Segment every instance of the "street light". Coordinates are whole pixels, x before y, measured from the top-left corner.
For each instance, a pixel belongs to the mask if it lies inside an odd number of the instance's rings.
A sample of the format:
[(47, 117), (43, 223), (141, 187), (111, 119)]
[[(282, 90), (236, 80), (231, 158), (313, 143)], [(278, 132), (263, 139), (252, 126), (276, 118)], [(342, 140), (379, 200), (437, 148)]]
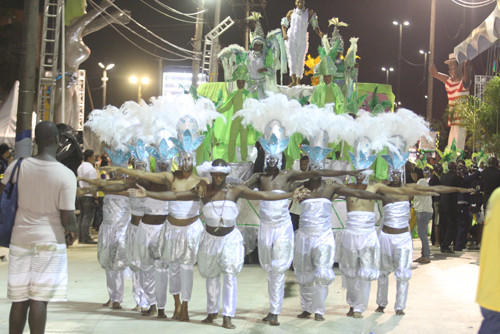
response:
[(129, 77), (129, 82), (135, 85), (136, 83), (138, 86), (138, 98), (137, 100), (139, 104), (141, 102), (142, 94), (142, 85), (147, 85), (151, 82), (150, 81), (149, 77), (145, 76), (139, 79), (137, 76), (133, 75)]
[(407, 26), (410, 24), (409, 21), (405, 20), (405, 21), (401, 23), (395, 20), (394, 22), (393, 20), (393, 25), (399, 26), (399, 42), (398, 63), (398, 69), (397, 80), (396, 95), (398, 100), (400, 97), (400, 91), (401, 71), (402, 50), (402, 32), (403, 26)]
[(106, 105), (106, 91), (108, 78), (107, 75), (107, 70), (113, 69), (112, 68), (116, 65), (114, 64), (109, 64), (105, 66), (103, 63), (99, 62), (98, 64), (103, 70), (103, 75), (101, 79), (102, 81), (103, 94), (102, 101), (103, 109)]
[(390, 72), (394, 71), (393, 67), (388, 68), (384, 67), (382, 67), (381, 70), (386, 72), (386, 84), (390, 83), (389, 82), (389, 72)]

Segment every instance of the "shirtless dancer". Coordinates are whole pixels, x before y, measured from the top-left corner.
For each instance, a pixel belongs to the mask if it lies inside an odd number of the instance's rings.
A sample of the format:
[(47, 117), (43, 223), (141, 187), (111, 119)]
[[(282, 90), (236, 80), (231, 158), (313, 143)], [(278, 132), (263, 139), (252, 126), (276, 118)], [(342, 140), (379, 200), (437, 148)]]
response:
[[(388, 275), (393, 271), (397, 282), (396, 299), (394, 308), (397, 315), (404, 315), (409, 284), (408, 280), (412, 277), (411, 267), (413, 251), (412, 238), (409, 229), (410, 209), (410, 205), (409, 201), (415, 190), (429, 191), (426, 195), (433, 195), (437, 192), (471, 192), (475, 190), (471, 189), (440, 186), (426, 187), (407, 185), (401, 188), (406, 194), (396, 195), (391, 195), (391, 198), (386, 197), (383, 201), (383, 209), (384, 213), (383, 225), (379, 235), (381, 259), (380, 271), (380, 275), (378, 279), (377, 300), (378, 307), (375, 311), (383, 313), (388, 303)], [(397, 169), (393, 169), (390, 174), (391, 180), (388, 187), (402, 187), (401, 176), (401, 171)]]
[(315, 313), (315, 320), (320, 321), (324, 320), (326, 298), (328, 294), (328, 285), (332, 283), (335, 277), (332, 267), (334, 262), (335, 244), (333, 233), (331, 229), (331, 201), (334, 195), (351, 196), (374, 200), (383, 198), (382, 196), (359, 189), (351, 189), (337, 183), (327, 184), (318, 177), (313, 177), (303, 185), (312, 192), (306, 198), (300, 202), (301, 212), (299, 228), (296, 232), (294, 258), (294, 267), (297, 280), (300, 285), (301, 305), (303, 312), (296, 317), (301, 318), (309, 318), (311, 314)]
[[(223, 275), (222, 297), (223, 301), (223, 327), (231, 329), (235, 328), (231, 320), (235, 316), (237, 296), (237, 285), (236, 276), (242, 269), (244, 258), (243, 240), (240, 232), (235, 228), (238, 211), (236, 202), (240, 197), (252, 200), (281, 200), (293, 197), (291, 193), (259, 192), (250, 189), (244, 185), (234, 185), (226, 184), (226, 177), (230, 172), (230, 168), (224, 160), (218, 159), (212, 163), (211, 171), (212, 181), (206, 188), (206, 192), (193, 190), (175, 193), (171, 192), (156, 193), (139, 190), (131, 190), (135, 196), (146, 196), (166, 200), (180, 200), (191, 201), (196, 199), (200, 196), (205, 205), (203, 211), (207, 224), (201, 240), (198, 256), (198, 264), (201, 275), (206, 278), (207, 298), (207, 308), (208, 316), (201, 322), (210, 323), (218, 317), (220, 297), (220, 275)], [(293, 194), (296, 198), (299, 194), (298, 188)]]
[[(260, 215), (261, 219), (259, 227), (258, 244), (259, 259), (261, 266), (267, 271), (268, 291), (270, 302), (269, 314), (261, 320), (268, 322), (273, 326), (279, 325), (278, 318), (283, 304), (285, 280), (285, 272), (290, 266), (293, 259), (294, 235), (290, 214), (288, 209), (289, 203), (286, 199), (281, 201), (260, 201)], [(321, 170), (306, 172), (301, 172), (290, 170), (281, 172), (278, 167), (278, 157), (270, 154), (266, 160), (267, 172), (254, 174), (245, 184), (251, 189), (257, 188), (261, 191), (270, 191), (278, 193), (283, 193), (289, 190), (293, 182), (313, 176), (339, 176), (347, 174), (355, 175), (360, 171), (345, 171)]]

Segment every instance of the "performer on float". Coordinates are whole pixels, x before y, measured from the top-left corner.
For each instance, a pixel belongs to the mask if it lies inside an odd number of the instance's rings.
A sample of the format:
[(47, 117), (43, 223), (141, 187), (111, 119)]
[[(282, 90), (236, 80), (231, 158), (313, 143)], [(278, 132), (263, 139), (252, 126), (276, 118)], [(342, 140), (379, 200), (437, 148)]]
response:
[(342, 56), (344, 52), (344, 42), (339, 30), (340, 27), (346, 27), (349, 25), (347, 23), (340, 21), (338, 17), (334, 17), (329, 20), (329, 26), (333, 25), (334, 27), (330, 40), (328, 40), (328, 36), (323, 36), (322, 41), (322, 45), (325, 50), (328, 50), (332, 47), (338, 42), (337, 54), (332, 54), (334, 57), (335, 71), (333, 74), (333, 82), (337, 84), (341, 89), (344, 94), (346, 94), (346, 86), (345, 67), (344, 60)]
[(305, 0), (296, 0), (295, 2), (296, 8), (289, 11), (285, 17), (281, 21), (281, 27), (283, 36), (287, 50), (289, 70), (292, 80), (290, 87), (299, 85), (304, 71), (305, 58), (308, 47), (308, 33), (307, 33), (309, 22), (320, 39), (323, 35), (318, 25), (318, 19), (316, 13), (312, 10), (305, 9)]
[(236, 276), (242, 269), (244, 257), (243, 241), (240, 231), (235, 228), (238, 212), (236, 201), (240, 198), (255, 200), (281, 200), (298, 196), (302, 193), (297, 189), (293, 194), (289, 192), (285, 193), (263, 192), (254, 191), (243, 185), (236, 185), (226, 184), (226, 178), (231, 169), (223, 159), (217, 159), (212, 164), (211, 171), (212, 183), (205, 187), (198, 187), (189, 191), (179, 192), (149, 192), (142, 188), (138, 190), (130, 190), (133, 196), (142, 197), (146, 196), (164, 200), (176, 201), (180, 200), (191, 201), (200, 198), (204, 203), (203, 213), (206, 220), (206, 229), (203, 233), (198, 254), (198, 264), (201, 275), (206, 278), (207, 296), (207, 308), (208, 316), (201, 322), (210, 324), (218, 317), (220, 298), (220, 276), (223, 276), (222, 298), (223, 302), (223, 327), (231, 329), (235, 328), (231, 320), (236, 315), (237, 285)]
[(249, 73), (249, 77), (248, 88), (254, 98), (260, 99), (266, 97), (266, 76), (272, 74), (271, 71), (273, 56), (272, 51), (267, 48), (263, 30), (259, 20), (263, 16), (257, 12), (252, 12), (252, 15), (246, 19), (255, 21), (256, 26), (254, 31), (250, 33), (250, 50), (247, 58)]
[(245, 162), (248, 157), (248, 138), (249, 132), (247, 127), (241, 125), (241, 117), (232, 118), (235, 113), (243, 108), (243, 103), (252, 94), (245, 87), (246, 82), (249, 80), (249, 73), (248, 68), (245, 64), (246, 54), (242, 54), (237, 60), (238, 64), (233, 72), (232, 80), (236, 82), (238, 88), (229, 94), (222, 106), (218, 108), (219, 113), (223, 113), (228, 112), (225, 116), (227, 121), (226, 129), (223, 133), (224, 138), (222, 138), (223, 142), (227, 140), (228, 154), (228, 162), (236, 162), (236, 147), (238, 138), (239, 138), (240, 146), (241, 160)]
[(253, 98), (261, 99), (266, 97), (266, 91), (277, 91), (277, 84), (276, 73), (279, 69), (282, 75), (287, 72), (287, 67), (286, 50), (282, 34), (280, 29), (276, 29), (271, 31), (265, 36), (262, 26), (260, 22), (261, 14), (257, 12), (253, 12), (247, 19), (255, 22), (255, 28), (253, 32), (250, 32), (250, 50), (248, 54), (247, 60), (249, 72), (249, 90), (252, 94)]
[(322, 79), (318, 85), (314, 87), (314, 90), (311, 98), (311, 102), (319, 107), (323, 107), (326, 104), (333, 103), (335, 104), (334, 109), (337, 114), (340, 114), (344, 112), (344, 108), (345, 98), (340, 87), (333, 81), (333, 75), (337, 73), (337, 67), (335, 64), (335, 60), (337, 55), (337, 51), (341, 41), (336, 41), (332, 48), (328, 50), (322, 47), (318, 47), (318, 51), (321, 59), (320, 63), (315, 67), (314, 76), (321, 76)]
[(442, 82), (445, 86), (448, 98), (448, 113), (449, 111), (448, 126), (450, 127), (450, 131), (448, 139), (448, 148), (452, 146), (454, 140), (455, 140), (457, 149), (465, 149), (466, 129), (461, 125), (460, 118), (456, 115), (454, 115), (454, 108), (458, 102), (463, 101), (469, 94), (471, 82), (471, 71), (472, 69), (468, 60), (461, 64), (458, 63), (454, 54), (450, 54), (449, 59), (444, 62), (448, 65), (449, 75), (438, 72), (433, 60), (429, 67), (429, 73), (435, 78)]

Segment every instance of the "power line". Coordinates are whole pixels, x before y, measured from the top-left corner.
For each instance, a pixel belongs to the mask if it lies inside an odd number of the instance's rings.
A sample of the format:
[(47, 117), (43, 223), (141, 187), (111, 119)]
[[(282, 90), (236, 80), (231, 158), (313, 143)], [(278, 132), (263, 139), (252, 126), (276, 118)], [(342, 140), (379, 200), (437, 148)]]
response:
[[(196, 52), (182, 48), (168, 41), (157, 35), (135, 20), (128, 14), (122, 10), (112, 2), (110, 4), (123, 15), (138, 26), (150, 34), (166, 44), (182, 52), (195, 56)], [(147, 39), (143, 37), (138, 33), (134, 31), (130, 28), (125, 26), (124, 24), (120, 23), (123, 26), (141, 38), (144, 39), (150, 43), (153, 43)], [(92, 0), (89, 0), (92, 5), (93, 6), (101, 10), (103, 9)], [(169, 50), (163, 49), (166, 51), (181, 57), (185, 56)], [(107, 14), (106, 11), (102, 12)]]
[[(147, 53), (155, 57), (160, 58), (167, 60), (174, 61), (182, 61), (192, 59), (192, 57), (180, 54), (173, 51), (167, 49), (157, 44), (131, 29), (121, 22), (117, 21), (111, 21), (104, 16), (102, 16), (108, 23), (110, 27), (116, 31), (120, 35), (129, 42), (138, 48)], [(178, 56), (182, 58), (165, 58), (155, 54), (143, 48), (126, 36), (115, 27), (112, 23), (117, 23), (119, 24), (131, 32), (147, 42), (151, 44), (157, 48)], [(97, 8), (101, 8), (95, 4), (92, 0), (90, 0), (91, 5)], [(107, 15), (112, 17), (112, 15), (103, 10), (103, 14)]]
[(141, 2), (155, 11), (165, 16), (181, 22), (193, 24), (196, 24), (196, 21), (189, 21), (178, 18), (174, 16), (172, 16), (156, 8), (149, 4), (145, 1), (144, 0), (140, 0)]

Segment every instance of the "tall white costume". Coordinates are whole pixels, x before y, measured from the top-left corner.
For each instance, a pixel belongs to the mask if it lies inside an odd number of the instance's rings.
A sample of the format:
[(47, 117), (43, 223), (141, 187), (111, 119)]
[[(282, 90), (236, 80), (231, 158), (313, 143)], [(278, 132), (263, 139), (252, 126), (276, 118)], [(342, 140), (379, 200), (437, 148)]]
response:
[(333, 233), (331, 229), (331, 200), (324, 198), (304, 199), (300, 204), (301, 212), (299, 228), (296, 232), (294, 258), (294, 269), (297, 280), (300, 285), (300, 299), (302, 310), (311, 313), (325, 315), (325, 303), (328, 292), (328, 286), (332, 283), (335, 278), (333, 268), (335, 248), (335, 242)]
[(406, 229), (406, 231), (398, 234), (391, 234), (384, 232), (383, 227), (379, 234), (381, 258), (380, 275), (378, 279), (377, 304), (382, 307), (386, 307), (388, 303), (388, 276), (392, 271), (397, 282), (396, 299), (394, 307), (396, 311), (405, 309), (407, 297), (409, 282), (408, 282), (412, 275), (411, 268), (413, 249), (412, 238), (409, 231), (410, 209), (410, 205), (408, 201), (402, 201), (386, 204), (383, 209), (384, 217), (383, 226), (395, 229)]
[(313, 28), (318, 27), (317, 18), (316, 14), (313, 15), (309, 21), (309, 13), (308, 9), (301, 10), (297, 8), (295, 8), (292, 13), (290, 23), (285, 16), (280, 23), (287, 28), (287, 34), (288, 38), (285, 42), (288, 58), (289, 71), (291, 75), (295, 75), (299, 78), (302, 78), (304, 70), (305, 59), (308, 48), (308, 34), (307, 30), (310, 21)]
[[(168, 283), (168, 267), (167, 263), (159, 258), (158, 243), (164, 223), (160, 224), (146, 224), (143, 217), (138, 227), (136, 233), (136, 239), (134, 245), (133, 255), (134, 261), (139, 261), (142, 273), (142, 287), (144, 291), (147, 302), (149, 306), (157, 305), (157, 308), (164, 309), (166, 304), (166, 294)], [(161, 216), (168, 214), (168, 202), (154, 199), (146, 197), (144, 201), (144, 215)]]
[(128, 197), (119, 195), (106, 194), (104, 198), (103, 205), (103, 221), (99, 230), (98, 241), (98, 250), (97, 255), (99, 263), (106, 271), (106, 277), (109, 299), (113, 302), (121, 303), (123, 301), (124, 289), (124, 276), (123, 272), (127, 265), (125, 249), (125, 240), (127, 227), (130, 221), (130, 201)]
[[(280, 314), (283, 302), (285, 281), (285, 272), (290, 266), (293, 259), (294, 239), (294, 233), (290, 215), (288, 209), (289, 201), (286, 199), (275, 201), (260, 201), (260, 220), (258, 239), (258, 245), (259, 259), (261, 266), (267, 271), (268, 289), (270, 304), (269, 313), (274, 314)], [(284, 193), (284, 191), (278, 190), (273, 190), (273, 192)]]
[(379, 269), (380, 261), (380, 246), (375, 226), (375, 212), (352, 211), (347, 213), (347, 219), (345, 228), (340, 241), (340, 255), (339, 268), (343, 275), (343, 284), (347, 291), (346, 299), (348, 304), (352, 307), (354, 312), (362, 313), (366, 310), (369, 298), (371, 281), (377, 279), (380, 273)]
[[(204, 229), (199, 217), (190, 224), (185, 226), (180, 226), (171, 224), (168, 217), (160, 234), (159, 246), (160, 258), (168, 263), (170, 286), (170, 293), (173, 295), (181, 295), (182, 301), (190, 302), (193, 283), (193, 267), (197, 260), (197, 253), (202, 233)], [(169, 201), (169, 217), (176, 219), (189, 219), (199, 216), (200, 205), (200, 201)]]
[(206, 279), (207, 301), (207, 311), (209, 314), (218, 313), (220, 300), (220, 276), (222, 273), (223, 279), (222, 296), (223, 316), (234, 317), (236, 312), (237, 294), (237, 284), (236, 275), (242, 270), (244, 259), (244, 254), (243, 239), (239, 230), (235, 228), (238, 211), (236, 203), (232, 201), (221, 200), (219, 201), (213, 201), (205, 204), (203, 211), (207, 226), (214, 227), (234, 228), (231, 232), (223, 236), (216, 236), (209, 233), (205, 230), (202, 235), (198, 255), (198, 265), (201, 276)]

